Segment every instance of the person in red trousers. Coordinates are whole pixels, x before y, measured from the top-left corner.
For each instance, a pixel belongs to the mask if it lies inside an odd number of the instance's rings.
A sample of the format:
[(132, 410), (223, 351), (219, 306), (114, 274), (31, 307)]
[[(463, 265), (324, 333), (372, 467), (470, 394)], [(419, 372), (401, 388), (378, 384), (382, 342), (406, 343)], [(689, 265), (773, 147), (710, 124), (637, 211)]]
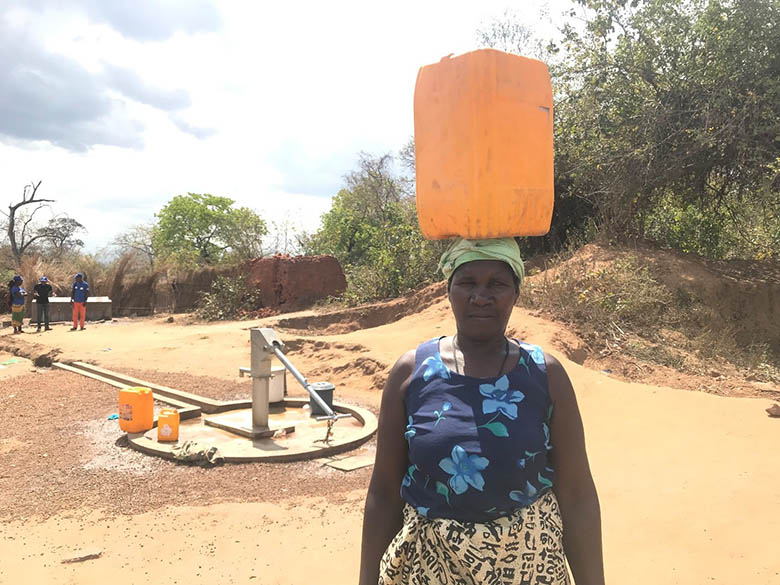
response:
[(72, 317), (73, 315), (73, 326), (71, 331), (77, 330), (79, 326), (81, 330), (85, 330), (85, 325), (86, 305), (89, 294), (89, 285), (83, 278), (82, 274), (78, 273), (72, 286), (71, 301), (73, 308)]

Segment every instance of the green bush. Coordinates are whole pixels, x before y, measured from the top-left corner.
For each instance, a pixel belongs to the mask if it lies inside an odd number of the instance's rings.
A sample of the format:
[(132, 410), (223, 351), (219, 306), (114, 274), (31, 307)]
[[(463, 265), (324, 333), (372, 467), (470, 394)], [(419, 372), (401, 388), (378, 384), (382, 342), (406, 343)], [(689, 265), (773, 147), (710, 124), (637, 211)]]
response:
[(734, 196), (727, 196), (716, 205), (705, 206), (701, 204), (684, 203), (671, 194), (666, 194), (655, 206), (646, 218), (645, 236), (663, 247), (716, 259), (771, 259), (778, 256), (780, 248), (780, 203), (767, 197), (746, 198), (739, 200)]
[(323, 215), (320, 230), (302, 239), (303, 250), (308, 254), (327, 254), (335, 256), (343, 266), (347, 279), (347, 289), (343, 299), (350, 305), (395, 297), (441, 278), (437, 269), (439, 257), (448, 242), (431, 242), (423, 238), (417, 220), (415, 199), (407, 192), (405, 180), (394, 172), (392, 155), (373, 157), (364, 153), (360, 157), (359, 168), (345, 177), (345, 186), (333, 199), (332, 208)]
[(259, 291), (248, 289), (244, 275), (235, 276), (217, 276), (209, 292), (203, 293), (198, 303), (196, 313), (199, 317), (210, 321), (239, 319), (250, 317), (252, 312), (263, 307)]

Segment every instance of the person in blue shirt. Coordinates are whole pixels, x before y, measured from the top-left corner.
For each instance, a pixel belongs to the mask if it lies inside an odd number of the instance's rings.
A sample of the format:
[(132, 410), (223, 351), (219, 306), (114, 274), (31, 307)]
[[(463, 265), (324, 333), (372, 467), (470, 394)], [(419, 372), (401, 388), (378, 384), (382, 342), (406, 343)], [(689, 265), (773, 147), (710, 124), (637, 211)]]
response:
[(23, 277), (17, 274), (13, 279), (13, 285), (10, 290), (11, 301), (12, 323), (14, 330), (14, 334), (18, 334), (23, 333), (22, 328), (24, 315), (25, 303), (24, 297), (27, 293), (22, 286), (23, 282)]
[(73, 326), (71, 331), (75, 331), (80, 327), (81, 331), (85, 329), (86, 304), (89, 294), (89, 285), (83, 278), (82, 274), (78, 273), (75, 278), (72, 288), (71, 298), (71, 302), (73, 306)]

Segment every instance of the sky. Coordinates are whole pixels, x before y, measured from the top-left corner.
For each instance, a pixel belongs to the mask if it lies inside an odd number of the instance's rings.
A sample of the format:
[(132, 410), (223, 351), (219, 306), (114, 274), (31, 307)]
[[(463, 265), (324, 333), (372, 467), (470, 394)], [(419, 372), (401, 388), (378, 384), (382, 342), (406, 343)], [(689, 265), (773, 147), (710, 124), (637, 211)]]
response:
[(2, 0), (0, 6), (0, 207), (19, 200), (26, 183), (42, 181), (38, 196), (56, 200), (48, 214), (67, 214), (86, 226), (86, 250), (97, 251), (130, 226), (153, 221), (155, 213), (173, 196), (190, 192), (226, 196), (257, 211), (267, 221), (286, 222), (298, 230), (314, 231), (343, 183), (343, 176), (355, 167), (360, 150), (376, 155), (399, 150), (413, 133), (413, 91), (418, 68), (451, 53), (458, 54), (478, 48), (476, 31), (510, 9), (535, 30), (554, 29), (551, 21), (567, 4), (566, 0), (545, 0), (415, 1), (248, 2), (244, 0)]

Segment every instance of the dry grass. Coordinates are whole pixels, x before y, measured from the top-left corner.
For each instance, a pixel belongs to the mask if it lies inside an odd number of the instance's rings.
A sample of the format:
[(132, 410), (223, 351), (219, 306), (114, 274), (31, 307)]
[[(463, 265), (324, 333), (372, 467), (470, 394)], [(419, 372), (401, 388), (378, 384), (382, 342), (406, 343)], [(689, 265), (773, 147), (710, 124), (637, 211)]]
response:
[(31, 288), (42, 276), (46, 276), (53, 288), (55, 295), (68, 295), (76, 273), (84, 274), (84, 279), (90, 284), (91, 294), (96, 295), (110, 295), (115, 282), (120, 281), (135, 267), (133, 257), (123, 256), (113, 261), (106, 262), (95, 255), (80, 255), (52, 260), (36, 255), (31, 255), (23, 258), (17, 273), (24, 277), (27, 288)]
[[(714, 304), (713, 298), (701, 294), (702, 288), (719, 290), (718, 274), (696, 275), (697, 279), (688, 279), (679, 274), (670, 279), (671, 270), (663, 253), (645, 250), (626, 250), (598, 255), (591, 247), (587, 252), (559, 258), (550, 268), (527, 279), (520, 302), (526, 307), (536, 309), (573, 327), (598, 355), (621, 354), (691, 373), (699, 373), (715, 360), (727, 362), (761, 380), (780, 382), (780, 352), (775, 345), (776, 337), (770, 328), (760, 330), (753, 325), (763, 317), (758, 314), (746, 319), (744, 314), (730, 313), (726, 304)], [(741, 310), (752, 305), (747, 298)]]

